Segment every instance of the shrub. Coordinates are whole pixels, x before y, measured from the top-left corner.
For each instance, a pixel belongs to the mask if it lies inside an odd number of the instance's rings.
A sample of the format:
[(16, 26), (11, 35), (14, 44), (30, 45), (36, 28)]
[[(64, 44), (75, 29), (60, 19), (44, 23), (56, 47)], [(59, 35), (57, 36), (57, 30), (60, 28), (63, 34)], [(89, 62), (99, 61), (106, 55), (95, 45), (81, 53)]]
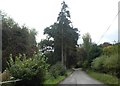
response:
[(92, 65), (91, 63), (91, 67), (95, 70), (103, 72), (104, 70), (104, 66), (103, 68), (104, 61), (106, 57), (107, 56), (101, 56), (93, 60)]
[(89, 65), (87, 60), (83, 62), (82, 66), (83, 70), (86, 70), (88, 68), (88, 64)]
[(65, 66), (64, 68), (64, 64), (63, 66), (61, 62), (57, 62), (55, 65), (51, 66), (50, 70), (49, 70), (51, 74), (54, 78), (57, 78), (59, 76), (65, 75), (66, 71)]
[[(34, 86), (40, 84), (42, 84), (44, 80), (44, 77), (47, 71), (48, 66), (49, 66), (46, 62), (46, 60), (44, 56), (39, 53), (38, 54), (34, 54), (32, 58), (28, 58), (27, 60), (27, 58), (24, 54), (23, 56), (23, 60), (22, 57), (22, 55), (16, 56), (15, 61), (13, 61), (12, 56), (13, 55), (10, 55), (10, 59), (8, 63), (9, 66), (8, 69), (10, 72), (12, 76), (13, 77), (15, 78), (13, 79), (22, 79), (21, 83), (22, 82), (24, 84), (26, 83), (27, 85), (24, 86), (28, 86), (30, 85), (30, 86)], [(31, 85), (30, 84), (31, 81), (32, 84)], [(19, 81), (18, 83), (20, 84)], [(27, 84), (29, 83), (29, 85)]]
[(116, 75), (118, 77), (120, 77), (120, 72), (119, 74), (120, 66), (120, 65), (118, 61), (120, 60), (118, 60), (119, 58), (118, 54), (114, 54), (109, 56), (103, 55), (93, 60), (92, 64), (92, 68), (95, 70), (99, 71), (100, 72), (111, 73), (109, 74)]
[(118, 45), (114, 45), (112, 46), (108, 46), (104, 48), (103, 49), (103, 54), (108, 56), (118, 53)]
[(120, 49), (120, 43), (117, 43), (117, 44), (103, 48), (103, 55), (101, 55), (101, 56), (96, 58), (96, 59), (93, 60), (92, 64), (91, 64), (93, 69), (99, 71), (99, 72), (103, 72), (111, 74), (117, 76), (119, 79), (120, 77), (120, 71), (119, 73), (120, 67), (120, 61), (119, 63), (120, 55), (119, 57)]
[(113, 54), (115, 55), (111, 55), (111, 56), (106, 58), (104, 62), (104, 66), (103, 64), (104, 67), (109, 73), (116, 74), (117, 70), (118, 68), (119, 70), (118, 58), (118, 54)]

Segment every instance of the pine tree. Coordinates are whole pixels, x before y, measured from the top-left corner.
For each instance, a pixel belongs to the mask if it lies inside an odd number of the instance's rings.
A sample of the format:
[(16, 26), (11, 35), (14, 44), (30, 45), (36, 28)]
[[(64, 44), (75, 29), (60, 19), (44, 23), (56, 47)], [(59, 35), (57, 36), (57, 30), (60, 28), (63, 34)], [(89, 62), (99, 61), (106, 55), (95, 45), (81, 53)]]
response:
[(51, 36), (54, 40), (54, 54), (56, 58), (57, 61), (60, 61), (61, 59), (62, 64), (64, 64), (66, 68), (66, 64), (67, 65), (69, 66), (70, 62), (72, 65), (72, 61), (73, 61), (76, 59), (74, 58), (75, 56), (77, 41), (79, 37), (78, 29), (77, 28), (73, 28), (73, 26), (71, 21), (70, 12), (69, 12), (67, 4), (63, 1), (61, 5), (62, 5), (61, 12), (60, 10), (59, 14), (57, 18), (57, 21), (52, 25), (51, 26), (44, 29), (44, 34), (48, 34), (49, 38), (51, 38)]

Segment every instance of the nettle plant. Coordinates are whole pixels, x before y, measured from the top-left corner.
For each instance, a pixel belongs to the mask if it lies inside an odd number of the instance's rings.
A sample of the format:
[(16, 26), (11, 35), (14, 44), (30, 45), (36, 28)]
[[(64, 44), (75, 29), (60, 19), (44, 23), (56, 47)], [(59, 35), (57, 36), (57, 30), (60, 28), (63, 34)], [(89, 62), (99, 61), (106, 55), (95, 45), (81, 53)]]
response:
[(10, 59), (8, 63), (8, 67), (9, 65), (8, 69), (10, 72), (13, 78), (14, 76), (14, 79), (30, 80), (34, 79), (35, 78), (37, 78), (41, 80), (39, 81), (43, 81), (46, 73), (48, 69), (49, 65), (45, 62), (47, 61), (46, 57), (39, 53), (35, 54), (34, 54), (32, 58), (27, 58), (26, 55), (23, 55), (19, 54), (19, 56), (16, 56), (14, 61), (11, 54), (10, 57)]

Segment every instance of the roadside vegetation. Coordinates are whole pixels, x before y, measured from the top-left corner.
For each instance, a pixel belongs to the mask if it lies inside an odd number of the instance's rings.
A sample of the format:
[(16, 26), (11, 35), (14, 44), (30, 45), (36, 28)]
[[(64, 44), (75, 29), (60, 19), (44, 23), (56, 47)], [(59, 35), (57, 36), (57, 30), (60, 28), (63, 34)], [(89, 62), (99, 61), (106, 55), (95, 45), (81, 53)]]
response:
[(88, 33), (83, 36), (83, 43), (78, 49), (79, 54), (78, 52), (79, 59), (78, 62), (79, 60), (77, 67), (82, 67), (82, 69), (86, 71), (90, 70), (92, 70), (88, 72), (89, 75), (96, 79), (101, 81), (102, 82), (106, 84), (110, 84), (109, 85), (113, 84), (117, 85), (120, 80), (120, 74), (119, 69), (120, 71), (120, 66), (119, 59), (120, 59), (119, 55), (120, 43), (111, 44), (106, 42), (106, 43), (99, 45), (95, 45), (97, 44), (92, 43), (90, 35)]
[[(99, 72), (101, 72), (101, 74), (98, 73), (98, 78), (97, 76), (96, 79), (100, 79), (100, 81), (102, 81), (106, 84), (118, 84), (119, 81), (120, 83), (120, 71), (119, 73), (120, 68), (119, 59), (120, 59), (118, 55), (119, 52), (118, 51), (120, 44), (119, 43), (114, 45), (113, 45), (105, 47), (104, 49), (103, 47), (103, 54), (95, 59), (93, 61), (91, 65), (91, 67), (94, 71)], [(101, 75), (101, 79), (99, 76), (99, 75)], [(94, 75), (96, 76), (96, 74)]]
[(54, 85), (58, 84), (62, 81), (68, 76), (72, 73), (72, 70), (67, 70), (65, 75), (62, 75), (61, 77), (61, 75), (55, 78), (53, 77), (49, 77), (48, 79), (48, 76), (44, 83), (46, 85), (53, 84)]
[(49, 26), (44, 29), (44, 34), (48, 35), (47, 36), (46, 39), (42, 39), (38, 44), (36, 41), (37, 30), (29, 28), (25, 25), (21, 26), (17, 23), (11, 18), (9, 17), (4, 13), (0, 11), (0, 15), (3, 15), (2, 26), (3, 26), (2, 33), (3, 33), (2, 38), (2, 56), (2, 71), (1, 75), (2, 76), (2, 81), (15, 80), (19, 80), (17, 79), (21, 80), (13, 83), (2, 84), (2, 86), (36, 86), (52, 84), (56, 85), (65, 78), (72, 73), (71, 68), (76, 62), (76, 51), (77, 41), (79, 37), (79, 33), (78, 29), (71, 26), (72, 23), (70, 19), (70, 12), (69, 12), (67, 4), (63, 1), (61, 10), (57, 18), (57, 21), (53, 23), (54, 24)]
[(61, 81), (63, 80), (72, 73), (72, 68), (81, 68), (85, 71), (90, 70), (88, 74), (98, 80), (106, 84), (116, 84), (118, 83), (116, 82), (120, 80), (120, 71), (119, 73), (120, 67), (119, 60), (120, 58), (118, 54), (119, 50), (120, 43), (116, 42), (115, 44), (111, 44), (107, 42), (104, 43), (99, 45), (93, 42), (90, 33), (86, 33), (82, 36), (83, 42), (83, 44), (78, 44), (77, 42), (79, 38), (80, 34), (78, 28), (74, 27), (73, 26), (71, 20), (70, 12), (69, 12), (67, 4), (63, 1), (61, 5), (62, 5), (61, 11), (59, 13), (57, 19), (57, 21), (52, 24), (53, 25), (47, 26), (44, 30), (44, 35), (46, 35), (46, 38), (41, 40), (38, 44), (36, 41), (37, 30), (29, 28), (25, 25), (21, 26), (17, 23), (11, 18), (9, 17), (4, 13), (0, 11), (0, 15), (3, 15), (2, 24), (3, 29), (2, 30), (2, 70), (0, 74), (1, 77), (2, 75), (2, 81), (4, 81), (20, 79), (20, 81), (12, 83), (3, 84), (2, 86), (35, 86), (46, 85), (51, 84), (56, 85)]
[[(95, 79), (109, 86), (117, 86), (117, 85), (120, 86), (120, 83), (119, 83), (120, 82), (120, 79), (117, 78), (116, 76), (110, 75), (111, 74), (99, 73), (99, 72), (95, 72), (93, 70), (89, 70), (87, 72), (92, 77)], [(119, 85), (118, 85), (119, 84)]]

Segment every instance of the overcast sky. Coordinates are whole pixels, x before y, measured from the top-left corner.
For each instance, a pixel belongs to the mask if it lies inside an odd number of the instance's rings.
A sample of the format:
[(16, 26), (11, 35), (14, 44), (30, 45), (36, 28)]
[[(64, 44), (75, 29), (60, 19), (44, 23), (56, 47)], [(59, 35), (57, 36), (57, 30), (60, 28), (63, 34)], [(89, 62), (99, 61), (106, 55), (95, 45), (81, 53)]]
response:
[[(79, 29), (81, 35), (78, 43), (82, 43), (82, 35), (85, 33), (89, 32), (91, 36), (93, 42), (98, 43), (99, 40), (103, 33), (104, 33), (111, 23), (113, 24), (100, 42), (101, 43), (105, 42), (109, 42), (113, 43), (114, 39), (116, 42), (118, 39), (118, 17), (113, 23), (113, 20), (116, 15), (118, 11), (118, 1), (120, 0), (64, 0), (69, 7), (69, 10), (71, 14), (71, 21), (73, 22), (73, 26)], [(44, 34), (43, 36), (43, 32), (44, 28), (49, 26), (56, 22), (58, 14), (59, 14), (61, 7), (61, 3), (63, 0), (5, 0), (0, 0), (0, 10), (1, 10), (8, 14), (8, 16), (12, 17), (13, 19), (21, 25), (25, 24), (29, 27), (31, 28), (35, 28), (38, 33), (37, 38), (37, 42), (40, 42), (41, 39), (45, 38)]]

